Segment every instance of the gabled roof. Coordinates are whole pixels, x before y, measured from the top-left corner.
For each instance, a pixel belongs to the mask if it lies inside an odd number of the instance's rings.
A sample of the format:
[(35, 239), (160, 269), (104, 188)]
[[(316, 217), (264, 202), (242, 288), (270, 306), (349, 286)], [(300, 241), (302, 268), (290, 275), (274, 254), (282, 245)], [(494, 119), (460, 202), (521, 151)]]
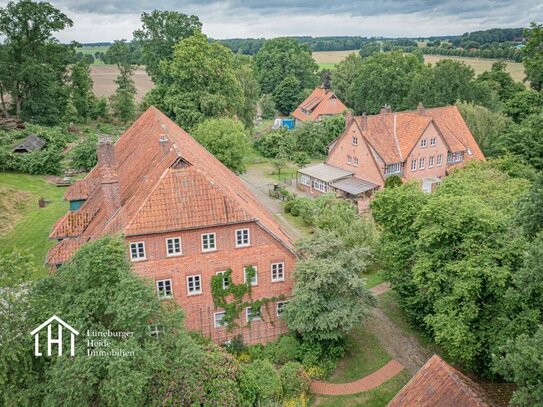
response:
[[(275, 219), (250, 191), (241, 180), (187, 133), (154, 107), (150, 107), (118, 140), (114, 146), (116, 165), (115, 170), (118, 181), (121, 206), (109, 215), (105, 207), (101, 183), (112, 174), (102, 174), (103, 168), (99, 165), (93, 169), (85, 179), (73, 185), (66, 193), (66, 197), (87, 197), (85, 203), (73, 215), (67, 214), (54, 226), (50, 237), (75, 236), (82, 238), (95, 238), (106, 234), (123, 233), (127, 235), (137, 235), (246, 222), (256, 222), (289, 250), (294, 251), (292, 240)], [(65, 242), (68, 238), (61, 241), (50, 253), (60, 246), (72, 249)], [(55, 259), (63, 256), (55, 255)]]
[(31, 335), (35, 335), (37, 333), (46, 326), (47, 326), (54, 321), (63, 326), (76, 335), (79, 335), (79, 332), (72, 327), (61, 319), (55, 315), (53, 315), (53, 316), (36, 328), (31, 332)]
[(45, 140), (30, 133), (21, 143), (14, 147), (12, 151), (17, 152), (25, 151), (29, 152), (39, 150), (43, 148), (46, 143)]
[(331, 115), (340, 114), (347, 110), (347, 108), (336, 96), (332, 90), (320, 86), (313, 90), (313, 91), (297, 108), (292, 114), (293, 117), (301, 121), (314, 121), (321, 115)]
[[(405, 406), (416, 407), (503, 407), (507, 406), (512, 393), (513, 387), (509, 384), (494, 384), (490, 387), (479, 384), (445, 362), (439, 356), (435, 355), (426, 362), (426, 363), (397, 394), (387, 407), (401, 407)], [(495, 390), (488, 392), (489, 388), (495, 389), (500, 388), (500, 397), (493, 396)], [(504, 398), (504, 394), (509, 395)]]
[[(456, 106), (443, 107), (424, 109), (414, 111), (396, 112), (387, 112), (375, 115), (354, 117), (355, 130), (358, 135), (364, 137), (386, 164), (390, 164), (404, 161), (430, 125), (434, 125), (451, 152), (468, 151), (464, 157), (465, 161), (472, 159), (485, 160), (484, 156)], [(345, 132), (341, 137), (348, 133)]]

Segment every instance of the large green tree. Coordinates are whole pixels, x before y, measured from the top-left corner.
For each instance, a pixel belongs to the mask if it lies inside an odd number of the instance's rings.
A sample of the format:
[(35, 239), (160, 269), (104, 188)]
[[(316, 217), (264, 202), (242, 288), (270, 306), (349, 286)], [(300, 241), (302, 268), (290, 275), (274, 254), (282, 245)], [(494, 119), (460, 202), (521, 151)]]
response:
[(0, 53), (2, 71), (0, 75), (1, 93), (10, 95), (14, 113), (27, 120), (48, 124), (59, 123), (68, 95), (65, 83), (67, 78), (67, 67), (75, 55), (74, 45), (65, 45), (58, 43), (53, 34), (73, 25), (72, 21), (64, 14), (47, 2), (34, 2), (30, 0), (22, 0), (16, 3), (10, 1), (5, 8), (0, 8), (0, 37), (4, 36), (4, 44)]
[(318, 66), (312, 57), (311, 52), (307, 46), (300, 44), (293, 38), (277, 38), (265, 41), (263, 46), (254, 57), (255, 70), (261, 87), (261, 91), (266, 94), (273, 94), (280, 83), (286, 78), (292, 76), (298, 80), (302, 89), (311, 89), (318, 84), (318, 78), (316, 74), (318, 70)]
[(423, 69), (423, 65), (414, 55), (397, 52), (388, 52), (373, 55), (364, 59), (351, 84), (348, 91), (349, 98), (353, 103), (352, 107), (356, 113), (364, 113), (372, 114), (377, 113), (386, 104), (391, 105), (394, 110), (402, 110), (409, 107), (405, 101), (412, 86), (414, 76)]
[(243, 173), (246, 168), (246, 156), (251, 147), (251, 141), (242, 123), (228, 118), (219, 118), (215, 119), (208, 119), (198, 125), (192, 130), (192, 134), (197, 141), (205, 147), (213, 154), (224, 164), (233, 171), (237, 173)]
[(543, 116), (540, 114), (532, 114), (526, 118), (519, 124), (514, 124), (509, 127), (507, 132), (503, 133), (498, 142), (498, 149), (503, 152), (510, 152), (519, 156), (538, 170), (543, 170)]
[(250, 59), (248, 56), (240, 55), (236, 55), (234, 61), (236, 77), (241, 85), (243, 90), (244, 102), (242, 107), (239, 112), (239, 117), (242, 121), (247, 129), (252, 129), (254, 125), (254, 121), (257, 113), (257, 106), (260, 96), (260, 88)]
[(90, 68), (86, 61), (82, 60), (73, 65), (71, 69), (70, 82), (70, 88), (71, 98), (78, 116), (81, 120), (85, 120), (90, 117), (94, 112), (94, 106), (96, 102), (96, 98), (92, 90), (93, 82), (90, 71)]
[(525, 31), (525, 35), (528, 40), (522, 51), (523, 58), (522, 59), (526, 76), (525, 80), (530, 82), (530, 86), (534, 89), (538, 91), (542, 90), (543, 86), (543, 25), (532, 22), (530, 29)]
[(125, 40), (118, 40), (108, 49), (110, 61), (116, 64), (119, 70), (119, 74), (115, 81), (117, 88), (115, 93), (111, 98), (111, 106), (116, 117), (124, 122), (130, 121), (135, 117), (136, 111), (135, 96), (137, 91), (133, 77), (136, 67), (131, 61), (129, 45)]
[(172, 61), (175, 46), (181, 40), (187, 38), (192, 35), (197, 31), (201, 30), (202, 25), (197, 16), (189, 15), (174, 11), (167, 11), (155, 10), (150, 13), (144, 12), (141, 16), (142, 28), (135, 31), (134, 36), (135, 41), (140, 45), (142, 54), (142, 61), (146, 68), (146, 70), (156, 84), (162, 82), (163, 74), (160, 67), (161, 61)]
[[(71, 262), (65, 264), (53, 275), (25, 287), (12, 303), (25, 305), (16, 309), (17, 316), (0, 313), (0, 328), (11, 335), (0, 335), (0, 397), (3, 405), (65, 405), (69, 406), (90, 405), (112, 406), (185, 405), (243, 405), (238, 386), (241, 373), (236, 361), (223, 351), (212, 345), (200, 346), (186, 331), (183, 325), (183, 314), (174, 302), (159, 301), (151, 282), (147, 283), (131, 271), (125, 255), (126, 249), (123, 239), (108, 237), (86, 245), (79, 250)], [(32, 357), (34, 341), (28, 333), (53, 315), (57, 315), (80, 331), (74, 357)], [(95, 337), (86, 337), (86, 330), (104, 332), (133, 332), (124, 338), (116, 336), (106, 337), (110, 345), (105, 348), (97, 348), (87, 342)], [(129, 356), (87, 356), (88, 348), (96, 350), (134, 352)], [(0, 270), (9, 272), (18, 268), (11, 261), (0, 260)], [(8, 281), (11, 285), (19, 281)]]
[(194, 35), (182, 40), (176, 45), (172, 61), (164, 61), (161, 65), (161, 72), (163, 79), (156, 87), (147, 94), (144, 100), (144, 105), (154, 105), (186, 129), (190, 129), (207, 118), (216, 117), (232, 117), (239, 114), (243, 110), (244, 102), (243, 90), (240, 83), (236, 77), (232, 52), (217, 42), (210, 43), (206, 36), (197, 31)]
[(294, 76), (287, 76), (276, 87), (272, 95), (276, 107), (283, 115), (288, 115), (294, 111), (299, 104), (303, 101), (304, 97), (302, 86), (300, 81)]
[(348, 248), (338, 234), (332, 231), (318, 230), (312, 238), (301, 242), (299, 248), (304, 258), (297, 263), (294, 275), (295, 283), (292, 300), (288, 303), (286, 311), (286, 321), (290, 329), (299, 333), (305, 340), (320, 342), (333, 342), (341, 340), (352, 328), (361, 322), (375, 304), (375, 299), (367, 288), (361, 275), (365, 270), (368, 264), (369, 252), (368, 248), (358, 247)]
[(331, 80), (332, 87), (337, 97), (345, 104), (351, 107), (354, 105), (354, 101), (352, 97), (351, 87), (354, 80), (362, 66), (362, 58), (354, 53), (349, 55), (337, 65)]

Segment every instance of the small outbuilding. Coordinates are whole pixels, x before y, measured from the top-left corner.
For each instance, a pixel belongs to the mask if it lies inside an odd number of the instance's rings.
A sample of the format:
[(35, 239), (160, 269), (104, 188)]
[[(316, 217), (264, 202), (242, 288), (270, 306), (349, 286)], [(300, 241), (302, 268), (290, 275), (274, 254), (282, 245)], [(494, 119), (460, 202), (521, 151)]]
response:
[(17, 153), (26, 153), (41, 150), (45, 146), (46, 142), (45, 140), (32, 134), (25, 138), (22, 142), (13, 148), (12, 152)]

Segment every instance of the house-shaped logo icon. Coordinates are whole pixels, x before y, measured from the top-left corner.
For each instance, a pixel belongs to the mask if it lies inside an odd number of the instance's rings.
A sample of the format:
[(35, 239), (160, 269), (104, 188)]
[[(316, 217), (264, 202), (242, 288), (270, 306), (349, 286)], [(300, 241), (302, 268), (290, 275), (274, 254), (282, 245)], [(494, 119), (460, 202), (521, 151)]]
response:
[[(39, 349), (39, 333), (43, 328), (47, 327), (47, 356), (51, 356), (51, 352), (52, 344), (56, 344), (58, 348), (58, 355), (62, 357), (63, 351), (63, 329), (65, 328), (70, 331), (70, 356), (74, 356), (75, 352), (75, 336), (80, 334), (79, 332), (55, 315), (54, 315), (31, 332), (34, 337), (35, 343), (35, 356), (43, 356)], [(57, 339), (52, 339), (52, 326), (55, 321), (58, 329)]]

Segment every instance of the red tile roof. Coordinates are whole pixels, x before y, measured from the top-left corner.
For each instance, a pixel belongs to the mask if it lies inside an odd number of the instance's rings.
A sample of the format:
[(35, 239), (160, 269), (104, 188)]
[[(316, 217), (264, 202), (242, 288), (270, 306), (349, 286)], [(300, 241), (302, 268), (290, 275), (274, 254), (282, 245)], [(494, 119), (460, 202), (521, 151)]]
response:
[(433, 123), (449, 148), (450, 152), (465, 151), (471, 151), (471, 155), (467, 154), (463, 157), (465, 161), (472, 159), (485, 160), (484, 156), (456, 106), (423, 109), (415, 111), (391, 112), (367, 116), (359, 116), (355, 118), (356, 128), (357, 133), (365, 138), (381, 158), (388, 164), (404, 161), (429, 125)]
[[(111, 216), (107, 217), (104, 203), (103, 192), (98, 180), (93, 182), (88, 179), (101, 179), (100, 166), (95, 167), (83, 182), (74, 184), (71, 188), (83, 189), (82, 185), (97, 184), (82, 207), (72, 214), (67, 214), (56, 223), (49, 237), (75, 236), (95, 238), (107, 234), (121, 232), (127, 235), (135, 235), (244, 222), (256, 222), (289, 250), (293, 251), (293, 243), (290, 237), (241, 180), (187, 133), (154, 107), (150, 107), (118, 140), (114, 146), (121, 205)], [(67, 246), (64, 239), (53, 249), (57, 251)], [(66, 196), (82, 195), (76, 192), (67, 191)]]
[[(347, 107), (335, 96), (334, 92), (321, 86), (316, 88), (297, 108), (292, 114), (293, 117), (301, 121), (312, 121), (317, 120), (320, 115), (331, 115), (340, 114), (347, 110)], [(305, 110), (309, 113), (304, 113)]]
[(68, 189), (64, 195), (64, 199), (71, 201), (76, 200), (86, 200), (90, 195), (98, 183), (98, 179), (96, 178), (87, 176), (86, 179), (78, 180)]
[[(435, 354), (412, 378), (400, 391), (387, 406), (388, 407), (467, 407), (506, 407), (512, 394), (513, 387), (509, 384), (480, 385), (444, 361)], [(502, 390), (496, 392), (498, 388)]]

